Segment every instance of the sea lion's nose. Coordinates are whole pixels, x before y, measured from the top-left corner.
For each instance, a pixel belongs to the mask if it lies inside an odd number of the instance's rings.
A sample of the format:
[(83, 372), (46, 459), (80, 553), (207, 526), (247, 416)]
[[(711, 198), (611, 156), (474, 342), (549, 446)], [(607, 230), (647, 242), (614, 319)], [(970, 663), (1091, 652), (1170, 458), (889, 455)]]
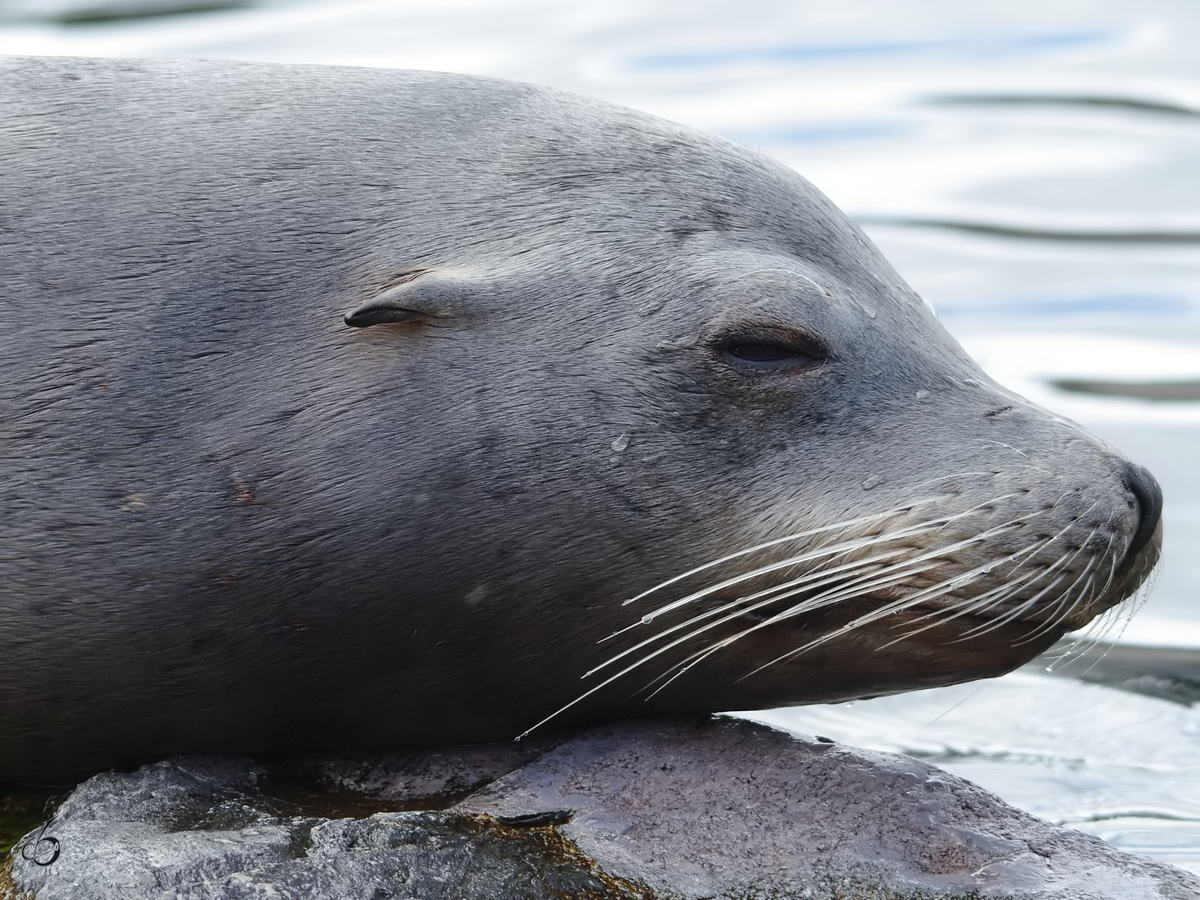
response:
[(1140, 522), (1126, 553), (1125, 562), (1135, 559), (1152, 537), (1160, 519), (1162, 508), (1162, 493), (1159, 484), (1146, 468), (1131, 462), (1126, 462), (1124, 468), (1124, 477), (1127, 486), (1134, 495), (1140, 508)]

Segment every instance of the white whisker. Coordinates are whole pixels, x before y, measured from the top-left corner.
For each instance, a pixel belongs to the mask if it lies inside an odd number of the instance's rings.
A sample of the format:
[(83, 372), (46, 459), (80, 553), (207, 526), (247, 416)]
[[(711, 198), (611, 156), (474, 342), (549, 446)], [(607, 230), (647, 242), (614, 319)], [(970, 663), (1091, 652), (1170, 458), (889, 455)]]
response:
[[(1001, 604), (1019, 591), (1028, 587), (1044, 576), (1045, 571), (1029, 573), (1016, 580), (1006, 582), (973, 598), (968, 602), (955, 606), (933, 610), (919, 617), (915, 621), (931, 620), (928, 624), (919, 628), (906, 631), (904, 635), (880, 647), (881, 649), (925, 631), (966, 615), (976, 615)], [(1023, 553), (1032, 553), (1043, 547), (1044, 543), (1010, 555), (1009, 560)]]
[[(1034, 642), (1100, 603), (1118, 581), (1123, 554), (1113, 553), (1115, 537), (1109, 533), (1102, 553), (1087, 549), (1103, 526), (1097, 524), (1084, 541), (1074, 541), (1049, 566), (1043, 562), (1049, 550), (1067, 538), (1097, 506), (1097, 500), (1049, 537), (1044, 535), (1001, 557), (943, 577), (934, 571), (981, 554), (961, 552), (1028, 525), (1039, 516), (1063, 514), (1060, 507), (1075, 491), (1066, 491), (1044, 507), (939, 546), (931, 546), (953, 523), (994, 511), (1005, 501), (1030, 493), (1026, 490), (1006, 493), (966, 509), (914, 521), (918, 510), (957, 496), (957, 490), (902, 506), (774, 538), (694, 567), (624, 601), (625, 607), (695, 578), (745, 560), (752, 568), (723, 577), (658, 605), (602, 642), (654, 623), (653, 631), (584, 672), (583, 678), (598, 677), (598, 682), (521, 734), (522, 738), (606, 687), (660, 659), (667, 665), (645, 688), (650, 699), (704, 661), (757, 632), (803, 616), (856, 603), (838, 617), (844, 623), (827, 629), (828, 617), (806, 635), (807, 619), (795, 630), (804, 642), (743, 675), (742, 679), (895, 616), (892, 626), (903, 631), (875, 649), (880, 650), (969, 616), (971, 627), (956, 626), (954, 642), (977, 638), (1023, 620), (1036, 609), (1034, 629), (1017, 643)], [(958, 472), (921, 483), (928, 486), (958, 478), (993, 478), (997, 472)], [(657, 620), (683, 609), (682, 621), (657, 627)], [(1105, 632), (1126, 620), (1105, 616)], [(761, 554), (785, 557), (766, 562), (749, 560)], [(882, 599), (899, 588), (903, 595), (889, 602)], [(1082, 555), (1088, 558), (1079, 571), (1071, 571)], [(1071, 654), (1078, 640), (1054, 664)], [(1027, 464), (1015, 468), (1039, 469)]]
[(831, 531), (869, 524), (911, 512), (913, 508), (933, 502), (941, 498), (934, 497), (924, 499), (902, 507), (897, 507), (878, 514), (847, 520), (813, 529), (806, 530), (764, 542), (701, 565), (669, 579), (635, 596), (624, 601), (622, 605), (629, 605), (665, 588), (702, 572), (707, 571), (736, 559), (790, 542), (827, 533)]
[(834, 545), (783, 559), (737, 575), (693, 593), (658, 608), (643, 616), (639, 622), (615, 632), (607, 640), (641, 624), (648, 624), (654, 619), (681, 607), (728, 589), (758, 577), (819, 559), (823, 557), (868, 549), (873, 545), (916, 536), (936, 530), (930, 523), (868, 538), (860, 538), (841, 544)]
[[(780, 656), (747, 674), (743, 678), (756, 674), (766, 668), (872, 622), (962, 587), (990, 572), (996, 563), (989, 563), (889, 604), (871, 613), (861, 616), (816, 640)], [(1017, 519), (950, 545), (926, 552), (905, 563), (907, 565), (946, 554), (986, 539), (1023, 524), (1023, 520)], [(753, 626), (736, 635), (724, 639), (704, 651), (704, 657), (756, 631), (813, 609), (806, 601)], [(834, 599), (840, 600), (850, 596), (862, 596), (865, 592), (861, 586), (836, 595)], [(687, 664), (687, 668), (694, 666), (701, 659), (695, 659)]]
[[(1065, 591), (1045, 621), (1030, 634), (1013, 645), (1019, 645), (1030, 642), (1047, 633), (1067, 621), (1079, 606), (1087, 602), (1088, 589), (1095, 584), (1095, 574), (1088, 575), (1097, 560), (1094, 556), (1087, 564), (1072, 586)], [(1066, 599), (1079, 586), (1078, 594), (1066, 609), (1062, 609)]]
[[(979, 542), (1016, 527), (1023, 527), (1028, 516), (1008, 522), (955, 543), (927, 551), (901, 564), (903, 570), (894, 572), (890, 571), (881, 579), (867, 585), (841, 586), (835, 590), (806, 600), (734, 635), (729, 636), (690, 656), (672, 669), (677, 669), (668, 683), (714, 653), (759, 630), (849, 597), (860, 596), (889, 582), (906, 579), (914, 573), (907, 570), (918, 563), (939, 558), (948, 553)], [(923, 602), (931, 591), (938, 591), (937, 596), (963, 586), (991, 569), (994, 563), (979, 567), (977, 572), (967, 573), (889, 605), (875, 613), (862, 617), (821, 639), (769, 662), (743, 677), (748, 677), (767, 667), (820, 644), (829, 639), (911, 605)], [(697, 635), (743, 614), (746, 610), (740, 609), (722, 619), (675, 640), (631, 667), (635, 667), (670, 648), (689, 641)], [(665, 684), (654, 692), (661, 691)]]
[[(999, 629), (1010, 622), (1020, 618), (1067, 575), (1064, 574), (1047, 588), (1034, 595), (1018, 607), (998, 619), (964, 633), (959, 640), (978, 636)], [(1065, 567), (1071, 563), (1085, 549), (1087, 541), (1083, 541), (1070, 555), (1065, 554), (1044, 571), (1047, 575), (1061, 565)], [(1059, 598), (1059, 603), (1063, 603), (1063, 597), (1073, 589), (1074, 584), (1078, 582), (1078, 577), (1075, 583), (1069, 586)]]
[[(1072, 613), (1083, 596), (1092, 580), (1085, 582), (1098, 559), (1093, 555), (1069, 587), (1062, 592), (1058, 599), (1047, 612), (1042, 625), (1021, 642), (1026, 642), (1054, 627)], [(1079, 547), (1072, 556), (1071, 561), (1084, 550), (1096, 532), (1094, 528), (1088, 538), (1081, 542)], [(1068, 600), (1078, 587), (1079, 591), (1078, 596), (1068, 604)]]
[[(737, 617), (774, 603), (805, 590), (810, 590), (832, 581), (839, 581), (845, 574), (859, 568), (874, 567), (890, 558), (907, 552), (905, 548), (899, 548), (829, 569), (819, 569), (791, 581), (764, 589), (736, 600), (736, 612), (730, 613), (731, 604), (702, 612), (685, 621), (669, 627), (606, 660), (583, 674), (585, 678), (638, 650), (673, 633), (688, 627), (707, 618), (727, 614)], [(620, 634), (647, 622), (643, 620), (616, 633)]]
[[(629, 605), (682, 580), (730, 561), (789, 542), (855, 526), (880, 521), (910, 512), (918, 506), (934, 502), (943, 498), (933, 497), (902, 507), (894, 508), (878, 515), (849, 520), (771, 540), (704, 564), (665, 581), (625, 601), (621, 605)], [(934, 526), (943, 527), (947, 524), (970, 516), (997, 503), (1020, 496), (1020, 493), (1009, 493), (982, 502), (955, 514), (933, 518), (890, 533), (855, 539), (869, 542), (919, 534)], [(657, 615), (697, 598), (768, 572), (809, 560), (810, 554), (801, 555), (766, 566), (672, 603), (655, 611), (651, 615)], [(854, 546), (855, 541), (838, 545), (837, 553)], [(813, 552), (825, 555), (831, 552), (831, 547)]]
[[(707, 657), (758, 630), (834, 604), (846, 599), (861, 596), (866, 592), (906, 580), (916, 574), (939, 567), (942, 563), (932, 562), (924, 566), (909, 566), (907, 562), (900, 568), (885, 570), (886, 575), (864, 582), (861, 576), (857, 582), (838, 582), (836, 589), (818, 594), (740, 632), (722, 639), (697, 651), (660, 677), (665, 677), (677, 669), (669, 680), (673, 680)], [(731, 613), (719, 622), (695, 631), (675, 643), (682, 644), (711, 627), (739, 618), (750, 610), (739, 608), (736, 612)], [(788, 591), (788, 596), (798, 594), (800, 590)], [(780, 598), (772, 598), (770, 602), (775, 602)]]

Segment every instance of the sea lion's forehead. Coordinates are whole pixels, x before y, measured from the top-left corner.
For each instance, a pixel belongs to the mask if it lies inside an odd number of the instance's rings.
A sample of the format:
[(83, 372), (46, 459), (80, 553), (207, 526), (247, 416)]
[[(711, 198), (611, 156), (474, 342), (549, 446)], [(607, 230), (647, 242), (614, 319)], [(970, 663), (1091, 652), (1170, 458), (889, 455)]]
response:
[[(521, 96), (512, 108), (480, 125), (489, 136), (488, 149), (498, 140), (508, 151), (500, 161), (481, 156), (477, 176), (486, 173), (498, 194), (511, 202), (506, 213), (523, 218), (533, 197), (541, 214), (577, 236), (610, 233), (601, 223), (620, 221), (625, 234), (637, 233), (640, 241), (657, 232), (681, 248), (693, 241), (723, 237), (782, 249), (806, 259), (858, 254), (865, 241), (850, 220), (814, 186), (795, 171), (751, 149), (711, 134), (629, 109), (540, 89)], [(569, 216), (547, 215), (547, 208), (569, 210)]]

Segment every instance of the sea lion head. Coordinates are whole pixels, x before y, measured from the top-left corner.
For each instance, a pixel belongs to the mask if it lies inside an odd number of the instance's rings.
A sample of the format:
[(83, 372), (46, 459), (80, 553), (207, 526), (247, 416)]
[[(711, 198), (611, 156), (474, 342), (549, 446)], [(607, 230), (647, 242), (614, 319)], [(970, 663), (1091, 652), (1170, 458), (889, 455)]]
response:
[[(743, 148), (630, 112), (598, 106), (602, 115), (573, 117), (574, 131), (556, 133), (504, 162), (510, 192), (490, 226), (503, 235), (528, 224), (521, 253), (419, 261), (401, 281), (348, 313), (351, 326), (390, 320), (456, 339), (488, 394), (488, 411), (455, 437), (463, 448), (493, 440), (491, 476), (519, 486), (527, 510), (514, 516), (545, 555), (523, 558), (546, 576), (539, 591), (571, 598), (539, 614), (569, 651), (552, 665), (563, 677), (533, 691), (538, 702), (621, 712), (745, 708), (845, 699), (957, 682), (1007, 672), (1127, 598), (1144, 579), (1159, 555), (1161, 494), (1151, 475), (1072, 423), (1013, 393), (984, 374), (856, 226), (800, 176)], [(520, 447), (523, 460), (493, 452), (496, 446)], [(457, 325), (453, 308), (471, 311)]]

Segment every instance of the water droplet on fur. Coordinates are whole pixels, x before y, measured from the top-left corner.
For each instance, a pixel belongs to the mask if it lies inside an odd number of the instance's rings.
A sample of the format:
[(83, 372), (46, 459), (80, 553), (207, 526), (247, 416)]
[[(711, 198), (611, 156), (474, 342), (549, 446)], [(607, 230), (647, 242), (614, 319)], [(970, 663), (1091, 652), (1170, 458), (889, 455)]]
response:
[(469, 607), (474, 607), (479, 605), (488, 596), (490, 589), (489, 584), (482, 583), (475, 586), (464, 598), (465, 604)]
[(661, 341), (656, 344), (656, 349), (671, 351), (677, 350), (688, 349), (693, 345), (688, 339), (673, 340), (675, 341), (667, 340)]
[(872, 475), (863, 480), (861, 484), (864, 490), (869, 490), (884, 482), (884, 478), (878, 475)]
[(629, 433), (623, 433), (611, 443), (611, 450), (619, 452), (625, 450), (629, 445), (631, 439)]
[(641, 624), (650, 624), (653, 622), (654, 616), (649, 614), (644, 616), (640, 619)]
[(916, 399), (921, 400), (925, 399), (929, 397), (929, 391), (923, 390), (918, 390), (915, 395)]

